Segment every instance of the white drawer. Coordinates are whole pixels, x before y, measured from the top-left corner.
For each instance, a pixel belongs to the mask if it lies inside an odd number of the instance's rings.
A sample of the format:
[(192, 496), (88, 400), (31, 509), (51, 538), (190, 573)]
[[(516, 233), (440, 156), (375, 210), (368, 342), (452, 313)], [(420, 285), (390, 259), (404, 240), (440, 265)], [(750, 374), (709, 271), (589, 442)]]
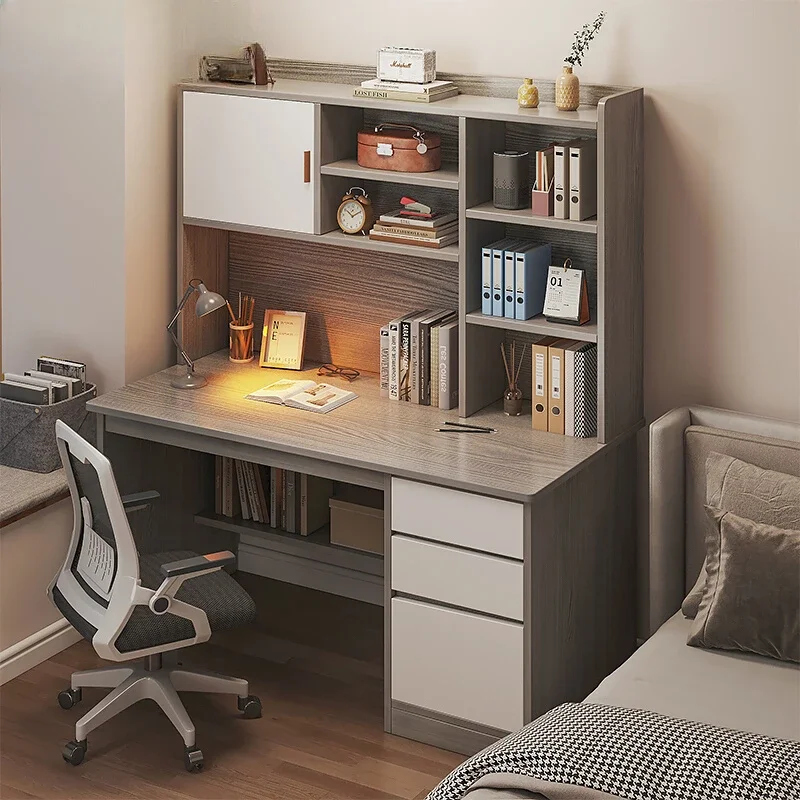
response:
[(523, 625), (503, 621), (394, 597), (391, 602), (392, 626), (392, 699), (506, 731), (515, 730), (523, 725)]
[(493, 556), (454, 548), (439, 544), (394, 534), (392, 538), (391, 573), (392, 589), (398, 591), (516, 620), (523, 621), (523, 563)]
[(523, 559), (523, 508), (521, 504), (401, 479), (393, 478), (391, 504), (392, 527), (394, 531), (520, 559)]

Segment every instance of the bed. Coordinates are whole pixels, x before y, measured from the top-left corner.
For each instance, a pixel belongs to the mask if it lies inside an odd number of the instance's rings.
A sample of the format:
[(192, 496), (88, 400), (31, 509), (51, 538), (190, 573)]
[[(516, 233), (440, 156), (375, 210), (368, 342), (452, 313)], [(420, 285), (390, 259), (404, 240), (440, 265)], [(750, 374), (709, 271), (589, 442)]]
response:
[[(760, 790), (764, 797), (798, 798), (791, 787), (800, 787), (800, 665), (755, 654), (689, 647), (686, 643), (692, 623), (679, 609), (685, 596), (695, 583), (705, 556), (706, 460), (710, 453), (721, 453), (767, 469), (800, 477), (800, 425), (703, 407), (674, 409), (650, 427), (650, 637), (633, 655), (580, 703), (562, 711), (590, 728), (597, 712), (600, 735), (633, 716), (663, 727), (663, 737), (673, 751), (690, 739), (692, 757), (722, 728), (726, 740), (709, 748), (711, 772), (725, 762), (725, 748), (733, 742), (729, 758), (732, 771), (751, 754), (734, 752), (739, 743), (758, 742), (775, 751), (758, 754), (762, 771), (784, 771), (784, 782)], [(517, 798), (544, 800), (596, 800), (637, 795), (636, 789), (617, 794), (565, 783), (563, 775), (557, 782), (532, 779), (523, 758), (527, 740), (519, 739), (526, 729), (489, 748), (510, 753), (503, 761), (495, 757), (492, 768), (460, 794), (468, 800), (510, 800)], [(705, 797), (702, 787), (671, 788), (674, 797)], [(541, 718), (526, 727), (541, 731), (555, 724)], [(451, 784), (449, 792), (433, 792), (431, 797), (456, 797)], [(463, 786), (473, 779), (468, 771)], [(561, 708), (547, 714), (563, 715)], [(503, 772), (498, 763), (511, 765)], [(739, 796), (733, 787), (730, 797)]]

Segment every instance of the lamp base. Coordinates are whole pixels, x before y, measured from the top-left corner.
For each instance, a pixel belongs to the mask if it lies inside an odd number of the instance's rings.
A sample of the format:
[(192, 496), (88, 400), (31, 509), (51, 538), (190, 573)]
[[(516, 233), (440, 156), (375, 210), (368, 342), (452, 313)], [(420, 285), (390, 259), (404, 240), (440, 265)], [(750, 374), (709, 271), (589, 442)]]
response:
[(204, 377), (193, 372), (187, 372), (189, 373), (173, 379), (171, 383), (172, 387), (180, 389), (194, 389), (204, 387), (207, 383), (207, 379)]

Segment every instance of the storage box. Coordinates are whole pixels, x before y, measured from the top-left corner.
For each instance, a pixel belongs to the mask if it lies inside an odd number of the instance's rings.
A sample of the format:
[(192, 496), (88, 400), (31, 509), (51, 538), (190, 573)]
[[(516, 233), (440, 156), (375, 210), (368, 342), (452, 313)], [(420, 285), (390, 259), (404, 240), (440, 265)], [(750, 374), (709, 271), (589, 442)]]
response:
[(420, 173), (438, 170), (442, 166), (440, 135), (427, 133), (412, 126), (402, 126), (387, 124), (380, 124), (371, 129), (363, 130), (358, 133), (357, 159), (360, 166), (374, 169)]
[(379, 50), (377, 56), (377, 77), (382, 80), (423, 84), (436, 81), (436, 51), (417, 48), (386, 47)]
[(86, 402), (96, 396), (96, 387), (88, 383), (85, 391), (74, 397), (49, 405), (36, 405), (0, 398), (0, 464), (11, 467), (42, 473), (52, 472), (61, 466), (55, 435), (55, 422), (59, 418), (93, 445), (96, 441), (96, 420), (94, 415), (86, 410)]
[(378, 554), (384, 554), (384, 525), (383, 496), (380, 491), (357, 487), (347, 487), (338, 492), (336, 497), (329, 499), (330, 513), (330, 540), (333, 544)]

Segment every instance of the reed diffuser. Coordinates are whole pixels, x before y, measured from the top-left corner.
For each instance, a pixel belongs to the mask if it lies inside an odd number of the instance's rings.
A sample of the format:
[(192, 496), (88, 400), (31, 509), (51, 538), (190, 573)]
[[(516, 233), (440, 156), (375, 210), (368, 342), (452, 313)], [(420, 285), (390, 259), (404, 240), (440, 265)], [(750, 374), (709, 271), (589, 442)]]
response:
[(505, 414), (509, 416), (520, 416), (522, 412), (522, 403), (523, 395), (518, 382), (522, 364), (524, 360), (527, 344), (523, 346), (522, 355), (518, 364), (516, 358), (516, 342), (512, 340), (508, 357), (505, 344), (501, 343), (500, 347), (507, 380), (507, 388), (504, 393), (503, 408)]

